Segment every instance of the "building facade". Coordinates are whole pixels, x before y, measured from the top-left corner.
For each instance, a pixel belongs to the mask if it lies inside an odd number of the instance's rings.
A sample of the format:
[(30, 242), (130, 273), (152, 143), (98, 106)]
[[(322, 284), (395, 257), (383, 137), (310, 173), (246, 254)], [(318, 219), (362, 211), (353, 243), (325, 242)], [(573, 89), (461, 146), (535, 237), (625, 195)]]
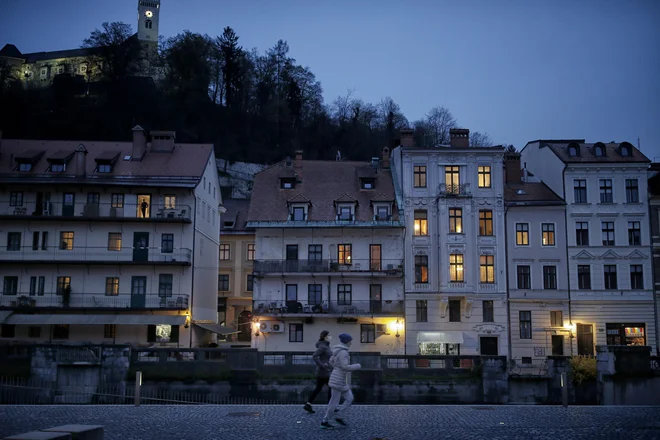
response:
[(376, 157), (370, 163), (339, 161), (306, 161), (298, 151), (295, 161), (286, 160), (272, 166), (256, 175), (248, 217), (248, 226), (255, 229), (256, 258), (254, 265), (254, 317), (252, 345), (262, 351), (298, 351), (310, 353), (322, 330), (328, 330), (335, 337), (342, 332), (353, 335), (353, 350), (398, 354), (403, 353), (405, 336), (403, 278), (403, 225), (400, 221), (389, 164), (389, 149), (384, 149), (382, 162)]
[(502, 163), (504, 151), (503, 147), (475, 148), (469, 147), (469, 130), (453, 129), (451, 133), (451, 145), (432, 148), (417, 148), (413, 146), (411, 129), (401, 133), (401, 146), (394, 150), (392, 156), (396, 187), (400, 189), (405, 213), (403, 220), (406, 226), (405, 240), (406, 354), (506, 355), (508, 346), (504, 209)]
[[(649, 345), (656, 351), (656, 324), (647, 193), (647, 173), (649, 160), (630, 143), (585, 143), (584, 139), (572, 140), (540, 140), (529, 142), (521, 152), (522, 160), (530, 171), (566, 201), (566, 217), (570, 306), (568, 319), (573, 353), (581, 355), (594, 355), (596, 345)], [(538, 327), (533, 320), (530, 326)]]
[(86, 142), (0, 139), (0, 276), (2, 283), (0, 318), (2, 339), (36, 342), (77, 342), (147, 344), (161, 343), (188, 347), (211, 341), (215, 335), (200, 325), (217, 324), (217, 293), (220, 194), (212, 144), (177, 144), (174, 131), (146, 131), (137, 125), (133, 130), (133, 142)]
[(521, 168), (520, 153), (506, 153), (505, 158), (505, 205), (506, 243), (510, 340), (510, 350), (509, 357), (519, 364), (533, 364), (550, 356), (565, 356), (571, 354), (569, 318), (568, 270), (566, 249), (565, 202), (546, 185)]
[[(649, 207), (650, 230), (652, 247), (653, 263), (653, 288), (655, 299), (656, 328), (660, 328), (660, 267), (660, 163), (654, 161), (650, 167), (648, 175)], [(660, 339), (656, 337), (656, 352), (660, 353)]]

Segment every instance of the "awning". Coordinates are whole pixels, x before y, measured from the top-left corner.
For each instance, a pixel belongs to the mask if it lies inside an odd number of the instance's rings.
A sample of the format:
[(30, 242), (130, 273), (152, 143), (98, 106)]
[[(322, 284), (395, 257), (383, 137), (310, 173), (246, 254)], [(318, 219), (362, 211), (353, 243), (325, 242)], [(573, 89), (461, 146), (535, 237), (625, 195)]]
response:
[(108, 324), (131, 325), (181, 325), (185, 324), (186, 316), (170, 315), (85, 315), (49, 314), (14, 314), (8, 318), (6, 324), (21, 325), (54, 325), (58, 324), (81, 325), (99, 325)]
[(208, 331), (221, 335), (225, 335), (239, 333), (241, 333), (237, 331), (214, 323), (192, 323), (196, 326)]
[(464, 342), (463, 333), (458, 331), (444, 331), (442, 332), (419, 332), (417, 335), (417, 343), (440, 343), (461, 344)]
[(0, 324), (4, 323), (8, 316), (12, 314), (13, 311), (9, 310), (11, 311), (0, 311)]

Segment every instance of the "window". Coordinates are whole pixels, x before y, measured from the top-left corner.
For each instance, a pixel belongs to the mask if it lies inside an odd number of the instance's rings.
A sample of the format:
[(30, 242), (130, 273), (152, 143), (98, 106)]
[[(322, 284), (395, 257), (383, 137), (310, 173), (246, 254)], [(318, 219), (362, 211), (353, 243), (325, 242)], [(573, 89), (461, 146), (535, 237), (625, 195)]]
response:
[(104, 338), (107, 339), (114, 339), (116, 335), (116, 325), (114, 324), (104, 324)]
[(612, 179), (600, 179), (600, 203), (613, 203), (612, 186)]
[(484, 322), (494, 322), (494, 301), (492, 300), (485, 300), (483, 301), (482, 302), (482, 313), (483, 311), (482, 320)]
[(607, 290), (613, 290), (617, 289), (617, 270), (616, 265), (604, 265), (604, 288)]
[(414, 187), (416, 188), (420, 188), (424, 187), (424, 189), (427, 185), (426, 180), (426, 166), (414, 166)]
[(615, 242), (614, 227), (614, 222), (602, 222), (602, 246), (614, 246)]
[(445, 166), (445, 178), (446, 192), (452, 194), (460, 194), (460, 166)]
[(2, 324), (0, 330), (0, 337), (5, 338), (14, 338), (15, 336), (15, 325)]
[(29, 326), (28, 329), (28, 337), (31, 338), (40, 338), (41, 336), (41, 327), (39, 326)]
[(32, 296), (36, 295), (43, 296), (45, 291), (45, 276), (41, 276), (37, 277), (33, 275), (30, 279), (30, 290), (29, 294)]
[(70, 291), (71, 281), (71, 277), (69, 276), (58, 276), (56, 280), (56, 291), (57, 295), (62, 295), (65, 291)]
[(65, 171), (66, 169), (66, 164), (62, 163), (52, 163), (50, 167), (50, 171), (53, 173), (60, 173)]
[(21, 162), (20, 164), (19, 162), (19, 171), (22, 172), (28, 172), (32, 170), (32, 164), (30, 163)]
[(218, 275), (218, 290), (222, 292), (225, 292), (229, 291), (229, 275), (227, 274), (222, 274)]
[(98, 205), (100, 202), (100, 193), (93, 193), (93, 192), (87, 194), (87, 205)]
[(464, 282), (464, 260), (462, 254), (450, 254), (450, 282)]
[(529, 246), (529, 223), (516, 223), (516, 245), (521, 246)]
[(255, 244), (253, 243), (248, 243), (247, 246), (247, 261), (253, 261), (255, 260), (256, 252)]
[(79, 68), (79, 73), (83, 75), (87, 73), (87, 65), (85, 64), (81, 64)]
[(378, 206), (377, 209), (376, 219), (381, 221), (385, 221), (390, 219), (389, 212), (389, 208), (386, 206)]
[(552, 290), (557, 289), (557, 275), (556, 266), (543, 266), (543, 283), (544, 289)]
[(368, 179), (364, 178), (366, 179), (361, 179), (361, 188), (364, 189), (373, 189), (374, 187), (374, 180), (372, 179)]
[(352, 305), (352, 284), (339, 284), (337, 287), (337, 305)]
[(568, 149), (569, 155), (570, 156), (574, 157), (578, 155), (578, 148), (574, 146), (570, 146)]
[(427, 322), (428, 320), (428, 309), (427, 307), (428, 305), (426, 300), (417, 300), (416, 303), (416, 322)]
[(176, 195), (165, 195), (164, 198), (164, 208), (167, 209), (176, 209)]
[(526, 265), (517, 266), (517, 289), (531, 289), (531, 277), (530, 266)]
[(105, 295), (108, 296), (116, 296), (118, 295), (119, 285), (119, 278), (117, 277), (106, 277), (105, 291)]
[(491, 188), (491, 166), (478, 166), (478, 188)]
[(111, 207), (116, 208), (123, 208), (124, 206), (124, 194), (119, 193), (115, 193), (111, 195)]
[(97, 167), (97, 171), (100, 173), (110, 173), (112, 170), (112, 165), (108, 163), (99, 163)]
[(594, 149), (595, 156), (600, 157), (604, 156), (604, 151), (603, 147), (600, 146), (596, 146)]
[(631, 155), (629, 146), (625, 145), (626, 146), (621, 146), (620, 151), (621, 156), (622, 156), (626, 157)]
[(428, 283), (428, 256), (424, 255), (415, 255), (415, 283)]
[(639, 203), (639, 198), (638, 179), (625, 179), (626, 197), (626, 203)]
[(589, 246), (589, 230), (588, 226), (589, 226), (588, 222), (576, 222), (576, 246)]
[(297, 342), (302, 343), (303, 341), (303, 324), (289, 324), (289, 342)]
[(293, 189), (294, 187), (295, 182), (294, 179), (281, 179), (281, 188), (284, 189)]
[(11, 192), (10, 195), (10, 206), (15, 207), (23, 206), (23, 192)]
[(491, 210), (479, 210), (479, 236), (493, 236), (493, 215)]
[(323, 301), (322, 298), (322, 284), (308, 284), (308, 305), (321, 305)]
[(590, 265), (578, 265), (578, 288), (582, 290), (591, 290), (590, 271)]
[(152, 29), (152, 20), (145, 20), (145, 28), (148, 29)]
[(252, 274), (248, 274), (247, 276), (246, 285), (246, 291), (251, 292), (253, 291), (254, 281), (254, 277)]
[(532, 339), (532, 328), (531, 315), (531, 311), (519, 311), (520, 339)]
[(349, 221), (353, 220), (351, 207), (342, 206), (344, 207), (339, 207), (338, 218), (338, 220), (343, 221)]
[(450, 300), (448, 301), (449, 315), (449, 322), (461, 322), (461, 301), (459, 300)]
[(6, 250), (9, 251), (20, 251), (21, 243), (21, 233), (19, 232), (8, 232), (7, 237), (7, 241)]
[(449, 233), (455, 233), (459, 234), (463, 233), (462, 226), (462, 208), (449, 208)]
[(494, 255), (480, 255), (480, 283), (495, 283), (494, 274)]
[(298, 288), (297, 284), (288, 284), (286, 285), (285, 286), (285, 295), (286, 301), (287, 303), (292, 302), (297, 302), (298, 300), (297, 290)]
[(291, 220), (296, 221), (305, 221), (306, 219), (305, 211), (304, 207), (293, 207)]
[(542, 223), (542, 246), (555, 246), (555, 225), (552, 223)]
[(18, 291), (18, 276), (5, 276), (3, 280), (3, 295), (17, 295)]
[(414, 229), (413, 234), (416, 236), (424, 236), (428, 235), (428, 230), (427, 211), (423, 210), (414, 210)]
[(60, 250), (72, 250), (73, 248), (74, 232), (60, 232)]
[(574, 203), (587, 203), (587, 188), (585, 179), (575, 179), (574, 182)]
[(313, 244), (315, 245), (308, 245), (308, 260), (311, 261), (321, 261), (322, 259), (322, 245), (318, 244)]
[(174, 234), (170, 233), (163, 233), (161, 237), (161, 253), (173, 253), (173, 240)]
[(643, 270), (642, 265), (630, 265), (630, 284), (632, 290), (641, 290), (644, 288), (643, 283)]
[(219, 249), (220, 260), (222, 261), (226, 261), (230, 260), (230, 244), (220, 244)]
[(561, 311), (550, 311), (550, 317), (551, 327), (563, 327), (563, 312)]
[(342, 265), (350, 265), (352, 260), (352, 244), (338, 244), (338, 263)]
[(159, 289), (158, 296), (162, 298), (168, 297), (172, 297), (173, 293), (173, 274), (159, 274)]
[(55, 324), (57, 325), (53, 325), (53, 339), (68, 339), (69, 337), (69, 325), (67, 324)]
[(629, 245), (641, 245), (641, 237), (640, 222), (636, 221), (628, 221), (628, 235)]
[(122, 233), (109, 233), (108, 236), (108, 245), (107, 249), (110, 251), (120, 251), (122, 246)]
[(361, 343), (375, 343), (375, 324), (361, 324)]

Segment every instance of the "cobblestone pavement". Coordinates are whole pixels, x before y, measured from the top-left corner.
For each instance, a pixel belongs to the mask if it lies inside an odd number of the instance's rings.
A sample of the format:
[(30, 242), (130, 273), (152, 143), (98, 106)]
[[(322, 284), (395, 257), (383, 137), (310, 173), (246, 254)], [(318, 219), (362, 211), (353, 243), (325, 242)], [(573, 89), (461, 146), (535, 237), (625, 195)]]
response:
[(344, 417), (350, 426), (329, 431), (320, 430), (322, 406), (316, 405), (317, 414), (311, 415), (304, 413), (301, 406), (191, 406), (57, 406), (0, 406), (0, 437), (72, 423), (105, 425), (105, 440), (204, 440), (223, 439), (240, 440), (313, 439), (390, 440), (447, 438), (452, 440), (467, 439), (646, 439), (660, 439), (660, 407), (570, 407), (566, 409), (556, 406), (355, 406)]

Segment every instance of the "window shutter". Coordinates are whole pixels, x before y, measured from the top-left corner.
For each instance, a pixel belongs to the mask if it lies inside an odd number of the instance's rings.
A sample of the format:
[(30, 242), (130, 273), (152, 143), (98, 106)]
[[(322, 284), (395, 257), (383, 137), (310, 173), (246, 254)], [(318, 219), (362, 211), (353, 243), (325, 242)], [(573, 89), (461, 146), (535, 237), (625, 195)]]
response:
[(148, 325), (148, 331), (147, 338), (147, 342), (155, 342), (156, 340), (156, 326), (154, 325)]
[(180, 326), (173, 326), (175, 325), (171, 326), (171, 331), (170, 342), (174, 342), (178, 343), (179, 341), (179, 332)]

